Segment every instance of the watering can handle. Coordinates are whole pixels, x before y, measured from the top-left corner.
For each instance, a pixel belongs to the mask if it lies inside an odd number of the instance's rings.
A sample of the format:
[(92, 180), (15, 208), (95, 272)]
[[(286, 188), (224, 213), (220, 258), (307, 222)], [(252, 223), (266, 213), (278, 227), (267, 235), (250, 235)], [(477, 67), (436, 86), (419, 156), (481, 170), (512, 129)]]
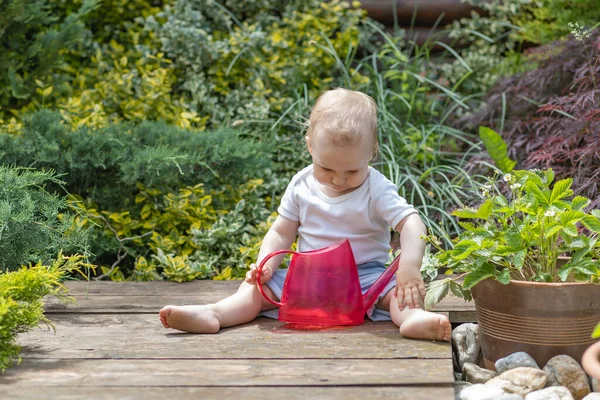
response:
[(375, 303), (379, 295), (392, 278), (398, 269), (400, 258), (399, 254), (386, 269), (383, 274), (379, 277), (363, 297), (363, 302), (364, 312), (366, 313)]
[(262, 296), (271, 303), (279, 307), (283, 306), (283, 303), (277, 302), (268, 297), (265, 292), (262, 286), (261, 279), (262, 274), (262, 270), (267, 260), (277, 255), (282, 254), (288, 253), (292, 254), (296, 254), (296, 252), (289, 250), (279, 250), (271, 253), (261, 260), (257, 272), (256, 281), (257, 279), (257, 286)]

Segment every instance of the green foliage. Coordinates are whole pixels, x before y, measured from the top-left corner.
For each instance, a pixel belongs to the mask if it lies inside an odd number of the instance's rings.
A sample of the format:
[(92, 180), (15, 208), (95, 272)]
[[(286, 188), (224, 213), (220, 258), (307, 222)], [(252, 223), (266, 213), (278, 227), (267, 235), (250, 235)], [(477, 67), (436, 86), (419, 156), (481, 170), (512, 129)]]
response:
[(64, 118), (74, 129), (82, 126), (101, 127), (124, 120), (138, 122), (146, 120), (159, 121), (185, 128), (193, 127), (203, 129), (208, 118), (198, 116), (185, 101), (184, 97), (175, 94), (176, 78), (174, 69), (170, 68), (171, 61), (164, 58), (162, 52), (155, 55), (144, 53), (113, 41), (102, 51), (98, 48), (91, 58), (93, 64), (77, 71), (75, 81), (80, 87), (72, 96), (54, 99)]
[(519, 41), (515, 35), (521, 28), (513, 23), (514, 18), (524, 12), (524, 6), (531, 0), (494, 0), (490, 1), (474, 0), (466, 0), (466, 3), (480, 8), (482, 12), (473, 11), (471, 17), (453, 21), (448, 33), (454, 44), (460, 45), (461, 49), (457, 51), (458, 56), (454, 62), (441, 64), (440, 68), (442, 75), (449, 80), (451, 86), (459, 85), (461, 93), (477, 95), (487, 91), (496, 81), (500, 76), (516, 72), (523, 68), (523, 61), (519, 51)]
[(74, 48), (82, 41), (84, 34), (84, 27), (81, 19), (96, 6), (95, 0), (86, 0), (76, 11), (62, 20), (53, 14), (46, 0), (10, 0), (0, 3), (0, 67), (0, 109), (19, 109), (33, 100), (43, 107), (45, 98), (50, 95), (52, 88), (47, 91), (40, 90), (35, 81), (52, 79), (56, 91), (63, 91), (67, 78), (63, 71), (66, 51)]
[(85, 251), (87, 246), (85, 232), (73, 225), (74, 216), (66, 212), (67, 206), (65, 198), (48, 192), (44, 189), (46, 185), (53, 184), (60, 186), (65, 183), (58, 179), (56, 173), (0, 166), (0, 270), (13, 270), (24, 264), (41, 261), (46, 263), (55, 258), (61, 249), (68, 251)]
[[(230, 1), (222, 5), (215, 1), (177, 0), (173, 7), (167, 7), (156, 17), (165, 21), (162, 25), (153, 16), (146, 19), (146, 29), (152, 30), (161, 43), (161, 49), (174, 63), (174, 67), (183, 73), (180, 86), (189, 96), (197, 114), (211, 117), (211, 122), (215, 124), (238, 120), (265, 120), (281, 113), (292, 105), (298, 90), (305, 86), (307, 94), (314, 98), (321, 91), (336, 85), (335, 76), (341, 73), (338, 68), (357, 46), (370, 36), (369, 31), (359, 25), (365, 20), (365, 11), (336, 0), (331, 2), (311, 1), (282, 3), (261, 1), (248, 4)], [(329, 46), (340, 56), (337, 60), (331, 57)], [(364, 79), (357, 73), (353, 79)]]
[(204, 183), (211, 187), (219, 187), (225, 184), (241, 184), (269, 166), (267, 143), (257, 143), (240, 137), (239, 132), (229, 129), (212, 132), (202, 132), (185, 130), (155, 122), (145, 122), (137, 125), (125, 123), (94, 130), (83, 127), (73, 131), (63, 123), (59, 113), (42, 110), (26, 119), (22, 134), (16, 136), (6, 133), (0, 135), (0, 162), (55, 170), (60, 174), (67, 174), (68, 182), (65, 186), (69, 192), (91, 200), (104, 210), (122, 210), (132, 207), (138, 183), (164, 191), (175, 191), (184, 186)]
[(99, 212), (82, 202), (74, 204), (81, 213), (104, 229), (103, 233), (106, 238), (119, 240), (119, 253), (128, 256), (120, 266), (101, 266), (102, 272), (114, 280), (149, 280), (166, 279), (180, 282), (200, 278), (231, 279), (243, 277), (247, 270), (247, 265), (256, 261), (262, 238), (274, 220), (275, 214), (268, 209), (274, 207), (274, 202), (267, 203), (267, 193), (272, 189), (261, 180), (252, 180), (236, 188), (230, 186), (208, 192), (202, 184), (180, 189), (178, 193), (164, 194), (157, 190), (141, 187), (135, 199), (140, 208), (132, 212)]
[(44, 296), (53, 295), (64, 301), (73, 299), (67, 296), (66, 290), (60, 282), (69, 275), (76, 272), (83, 274), (82, 268), (90, 266), (82, 262), (82, 256), (65, 257), (61, 254), (48, 266), (40, 262), (35, 265), (27, 267), (23, 266), (16, 271), (0, 274), (0, 371), (3, 372), (16, 362), (20, 362), (19, 354), (20, 348), (16, 343), (17, 334), (25, 333), (36, 327), (40, 321), (51, 325), (50, 321), (46, 319), (43, 313), (43, 304), (42, 300)]
[[(495, 180), (490, 181), (487, 198), (478, 208), (465, 208), (455, 211), (453, 215), (460, 218), (463, 230), (454, 241), (454, 247), (444, 250), (431, 236), (426, 239), (440, 250), (435, 256), (439, 265), (447, 267), (465, 278), (461, 288), (467, 291), (483, 279), (492, 278), (506, 284), (512, 279), (544, 282), (575, 281), (600, 282), (600, 242), (597, 237), (600, 232), (600, 210), (584, 211), (591, 201), (583, 196), (573, 196), (572, 179), (565, 179), (555, 182), (552, 169), (542, 170), (517, 170), (503, 176), (503, 180), (510, 190), (511, 195), (508, 199), (497, 189)], [(437, 285), (430, 295), (429, 304), (439, 300), (445, 293)], [(559, 256), (570, 256), (569, 262), (561, 266), (557, 264)], [(438, 285), (458, 284), (455, 279), (448, 279)]]
[[(452, 63), (444, 64), (440, 66), (444, 76), (454, 85), (461, 81), (461, 93), (476, 94), (488, 91), (500, 77), (525, 71), (535, 67), (538, 61), (538, 56), (530, 56), (521, 52), (523, 45), (545, 44), (565, 36), (571, 31), (568, 23), (575, 22), (590, 28), (600, 21), (600, 10), (597, 0), (583, 0), (579, 1), (563, 0), (494, 0), (490, 1), (474, 0), (465, 0), (469, 4), (477, 7), (484, 12), (472, 12), (471, 17), (453, 21), (448, 35), (463, 48), (457, 52), (459, 57)], [(468, 72), (468, 77), (463, 79)]]
[(575, 22), (589, 28), (600, 22), (600, 8), (597, 0), (579, 0), (575, 1), (561, 0), (536, 0), (525, 3), (521, 12), (514, 17), (511, 21), (522, 28), (513, 35), (520, 41), (529, 42), (537, 44), (545, 44), (569, 34), (571, 30), (568, 23)]
[(510, 173), (516, 164), (516, 161), (512, 160), (508, 157), (507, 145), (499, 134), (490, 128), (481, 126), (479, 129), (479, 136), (483, 143), (488, 153), (499, 169), (505, 173)]

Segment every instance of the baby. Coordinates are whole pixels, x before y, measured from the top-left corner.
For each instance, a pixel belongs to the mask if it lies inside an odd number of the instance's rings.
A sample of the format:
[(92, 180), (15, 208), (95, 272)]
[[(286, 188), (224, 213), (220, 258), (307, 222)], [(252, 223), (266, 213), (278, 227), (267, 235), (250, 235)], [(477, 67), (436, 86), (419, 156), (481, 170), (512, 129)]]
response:
[[(320, 249), (346, 237), (350, 241), (358, 268), (361, 288), (365, 293), (385, 269), (384, 263), (388, 261), (390, 246), (390, 226), (400, 233), (401, 257), (395, 280), (391, 280), (380, 296), (374, 308), (366, 314), (373, 320), (391, 320), (397, 325), (402, 336), (419, 339), (449, 341), (452, 328), (447, 317), (419, 308), (426, 291), (420, 272), (425, 245), (421, 238), (427, 231), (415, 208), (398, 195), (397, 187), (383, 175), (368, 165), (378, 150), (376, 105), (371, 97), (360, 92), (343, 89), (335, 89), (323, 93), (318, 99), (311, 113), (309, 127), (305, 138), (313, 163), (296, 174), (287, 187), (278, 210), (279, 215), (264, 238), (258, 256), (257, 264), (270, 253), (277, 250), (289, 249), (298, 235), (298, 252)], [(247, 323), (261, 315), (276, 317), (277, 308), (262, 297), (256, 285), (257, 265), (253, 264), (236, 293), (214, 304), (186, 306), (166, 306), (158, 313), (164, 327), (195, 333), (216, 333), (222, 328)], [(273, 299), (280, 300), (287, 269), (277, 269), (283, 258), (282, 254), (271, 258), (264, 268), (261, 281), (268, 296)]]

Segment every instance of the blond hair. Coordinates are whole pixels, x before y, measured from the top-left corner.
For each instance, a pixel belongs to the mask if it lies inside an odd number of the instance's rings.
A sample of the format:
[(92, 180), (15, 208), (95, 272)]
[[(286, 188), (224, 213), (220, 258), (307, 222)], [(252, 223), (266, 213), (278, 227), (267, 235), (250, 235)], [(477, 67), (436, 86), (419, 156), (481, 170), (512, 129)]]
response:
[(378, 150), (376, 105), (374, 100), (368, 95), (358, 91), (354, 91), (342, 88), (337, 88), (322, 93), (317, 100), (311, 112), (306, 136), (312, 140), (317, 130), (319, 135), (326, 134), (331, 143), (342, 146), (351, 146), (356, 144), (366, 137), (373, 142), (372, 157), (376, 156)]

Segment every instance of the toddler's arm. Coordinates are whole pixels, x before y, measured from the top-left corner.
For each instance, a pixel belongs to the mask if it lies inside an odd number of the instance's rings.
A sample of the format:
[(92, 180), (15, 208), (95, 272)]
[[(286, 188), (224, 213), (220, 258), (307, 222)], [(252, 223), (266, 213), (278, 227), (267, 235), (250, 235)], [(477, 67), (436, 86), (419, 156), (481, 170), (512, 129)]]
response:
[(416, 308), (420, 307), (419, 300), (425, 297), (425, 286), (420, 271), (426, 243), (420, 236), (427, 234), (427, 229), (418, 214), (411, 214), (400, 222), (395, 228), (400, 234), (401, 257), (396, 277), (397, 287), (397, 296), (399, 308), (402, 310), (405, 305), (411, 308)]
[[(297, 231), (299, 226), (299, 222), (290, 220), (279, 215), (263, 239), (256, 264), (250, 264), (250, 270), (246, 275), (245, 281), (252, 284), (256, 283), (256, 279), (257, 265), (271, 252), (279, 250), (290, 249), (296, 237)], [(272, 258), (268, 261), (263, 269), (263, 276), (260, 282), (266, 282), (271, 279), (272, 274), (277, 268), (285, 255), (279, 255)]]

